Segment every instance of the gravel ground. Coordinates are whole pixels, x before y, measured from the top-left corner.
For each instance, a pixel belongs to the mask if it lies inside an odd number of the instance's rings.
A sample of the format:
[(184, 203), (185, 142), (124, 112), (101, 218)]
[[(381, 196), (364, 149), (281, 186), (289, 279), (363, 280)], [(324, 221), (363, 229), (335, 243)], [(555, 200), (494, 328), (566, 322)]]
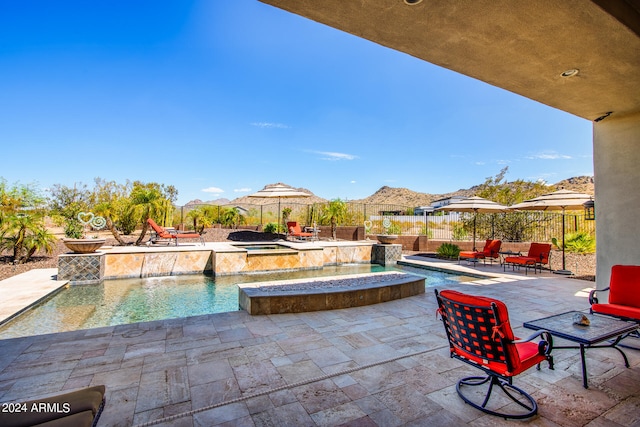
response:
[[(0, 256), (0, 281), (32, 269), (51, 268), (57, 268), (57, 255), (69, 252), (61, 241), (62, 235), (58, 234), (59, 239), (56, 244), (54, 250), (51, 254), (39, 254), (26, 264), (12, 264), (7, 255)], [(262, 240), (269, 241), (282, 236), (272, 235), (245, 230), (236, 231), (227, 229), (209, 228), (203, 235), (204, 240), (209, 242), (222, 241), (251, 241)], [(573, 271), (576, 278), (595, 281), (595, 275), (596, 261), (595, 254), (583, 255), (566, 253), (565, 263), (566, 269)], [(551, 257), (551, 269), (556, 270), (562, 268), (562, 253), (554, 250)], [(107, 239), (106, 245), (116, 245), (116, 240), (107, 232), (101, 232), (99, 236)], [(137, 235), (123, 237), (128, 242), (135, 242)]]

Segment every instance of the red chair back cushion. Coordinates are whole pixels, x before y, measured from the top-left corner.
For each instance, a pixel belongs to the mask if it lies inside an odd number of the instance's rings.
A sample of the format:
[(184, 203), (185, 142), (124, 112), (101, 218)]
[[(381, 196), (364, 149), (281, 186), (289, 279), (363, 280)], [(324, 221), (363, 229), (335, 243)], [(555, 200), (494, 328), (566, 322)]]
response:
[(289, 230), (289, 233), (293, 234), (297, 234), (302, 232), (301, 229), (301, 227), (298, 222), (287, 222), (287, 226)]
[(636, 307), (640, 308), (640, 266), (630, 265), (613, 265), (611, 272), (610, 282), (609, 301), (610, 304), (617, 304)]
[(551, 244), (536, 243), (532, 243), (528, 252), (527, 257), (534, 258), (536, 259), (536, 261), (542, 264), (548, 264), (549, 260), (549, 256), (551, 248)]
[(498, 253), (500, 250), (501, 244), (501, 240), (487, 240), (487, 244), (486, 244), (484, 249), (483, 252), (486, 257), (496, 258), (498, 257)]
[[(441, 315), (446, 318), (445, 323), (449, 325), (448, 329), (451, 347), (451, 351), (459, 355), (502, 374), (512, 375), (521, 369), (521, 361), (515, 344), (501, 345), (516, 339), (510, 326), (507, 306), (502, 302), (492, 298), (470, 295), (451, 290), (443, 290), (439, 295), (443, 303)], [(502, 325), (496, 325), (494, 314), (494, 306), (496, 314)], [(496, 326), (500, 333), (493, 331)], [(504, 341), (499, 340), (501, 334)]]

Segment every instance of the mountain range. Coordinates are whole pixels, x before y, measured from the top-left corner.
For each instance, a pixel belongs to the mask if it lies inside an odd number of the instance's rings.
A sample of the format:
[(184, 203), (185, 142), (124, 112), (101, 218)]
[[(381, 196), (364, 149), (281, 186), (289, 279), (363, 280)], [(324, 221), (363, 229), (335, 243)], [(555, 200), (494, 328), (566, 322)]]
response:
[[(474, 195), (480, 186), (474, 186), (468, 189), (461, 189), (453, 192), (441, 194), (420, 193), (406, 188), (398, 188), (383, 186), (373, 194), (363, 199), (349, 200), (351, 202), (367, 204), (391, 204), (405, 206), (426, 206), (439, 199), (455, 196), (469, 197)], [(578, 192), (594, 195), (594, 177), (590, 176), (580, 176), (566, 179), (558, 182), (552, 185), (558, 189), (562, 188)], [(230, 200), (223, 198), (204, 202), (198, 199), (188, 202), (186, 206), (190, 206), (202, 204), (229, 205), (262, 204), (269, 204), (274, 202), (274, 199), (264, 198), (256, 198), (248, 196), (245, 196)], [(307, 189), (303, 188), (297, 188), (295, 189), (313, 195), (307, 198), (292, 198), (286, 200), (292, 203), (301, 203), (308, 204), (325, 202), (328, 200), (317, 196)]]

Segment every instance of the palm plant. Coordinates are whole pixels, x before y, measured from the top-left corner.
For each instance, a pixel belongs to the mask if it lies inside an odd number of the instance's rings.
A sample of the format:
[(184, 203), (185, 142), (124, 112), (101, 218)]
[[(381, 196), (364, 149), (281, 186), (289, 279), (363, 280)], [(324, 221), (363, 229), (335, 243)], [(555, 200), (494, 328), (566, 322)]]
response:
[(139, 218), (142, 223), (142, 227), (141, 234), (134, 244), (140, 245), (144, 239), (149, 227), (147, 220), (153, 216), (162, 212), (164, 198), (158, 188), (153, 185), (145, 185), (139, 184), (134, 186), (134, 188), (131, 194), (132, 209), (136, 217)]
[(337, 224), (341, 222), (345, 219), (347, 212), (347, 207), (346, 203), (338, 198), (339, 199), (332, 199), (324, 209), (321, 216), (321, 221), (324, 223), (329, 222), (331, 225), (332, 239), (336, 241), (336, 236)]

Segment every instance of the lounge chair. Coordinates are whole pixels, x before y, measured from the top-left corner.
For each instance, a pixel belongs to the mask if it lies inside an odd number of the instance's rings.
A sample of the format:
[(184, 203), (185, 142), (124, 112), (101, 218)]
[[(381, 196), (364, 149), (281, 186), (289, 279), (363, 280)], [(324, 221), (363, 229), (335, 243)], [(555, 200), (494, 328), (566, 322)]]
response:
[(484, 247), (482, 251), (466, 251), (460, 252), (458, 259), (459, 264), (461, 259), (475, 259), (482, 259), (485, 264), (488, 258), (492, 263), (494, 259), (498, 259), (501, 246), (501, 240), (497, 240), (487, 239)]
[(304, 240), (306, 240), (313, 237), (313, 233), (307, 232), (303, 232), (298, 222), (287, 222), (288, 234), (288, 236)]
[(15, 402), (20, 405), (21, 411), (0, 411), (0, 426), (7, 427), (25, 427), (29, 426), (48, 427), (63, 427), (67, 426), (80, 427), (96, 426), (105, 403), (105, 385), (99, 385), (53, 396), (41, 398), (26, 402)]
[(153, 219), (149, 218), (147, 221), (156, 234), (156, 236), (150, 240), (153, 244), (160, 239), (169, 239), (170, 242), (173, 241), (177, 247), (178, 244), (178, 239), (199, 239), (202, 245), (204, 245), (204, 240), (199, 233), (186, 233), (170, 232), (157, 224)]
[(516, 265), (525, 267), (525, 275), (527, 273), (528, 268), (533, 268), (535, 273), (537, 267), (541, 273), (543, 265), (549, 265), (549, 261), (551, 252), (551, 244), (539, 243), (531, 243), (529, 250), (525, 256), (517, 256), (505, 257), (503, 265), (506, 272), (506, 265), (511, 265), (514, 270)]
[[(486, 376), (471, 376), (460, 379), (456, 386), (457, 393), (465, 402), (477, 409), (491, 415), (507, 418), (522, 419), (534, 416), (537, 412), (537, 404), (533, 397), (511, 383), (514, 377), (536, 365), (539, 370), (541, 361), (549, 361), (549, 368), (553, 370), (552, 337), (548, 331), (541, 330), (527, 338), (522, 340), (515, 336), (511, 328), (507, 308), (503, 302), (492, 298), (470, 295), (451, 290), (444, 290), (439, 293), (435, 291), (438, 304), (438, 313), (442, 319), (449, 343), (450, 357), (457, 359), (485, 372)], [(493, 391), (504, 393), (494, 402), (489, 402)], [(487, 392), (481, 393), (477, 387), (487, 385)], [(507, 405), (507, 397), (519, 405)], [(510, 413), (499, 412), (504, 410), (514, 411)], [(538, 337), (542, 339), (538, 342), (533, 341)]]

